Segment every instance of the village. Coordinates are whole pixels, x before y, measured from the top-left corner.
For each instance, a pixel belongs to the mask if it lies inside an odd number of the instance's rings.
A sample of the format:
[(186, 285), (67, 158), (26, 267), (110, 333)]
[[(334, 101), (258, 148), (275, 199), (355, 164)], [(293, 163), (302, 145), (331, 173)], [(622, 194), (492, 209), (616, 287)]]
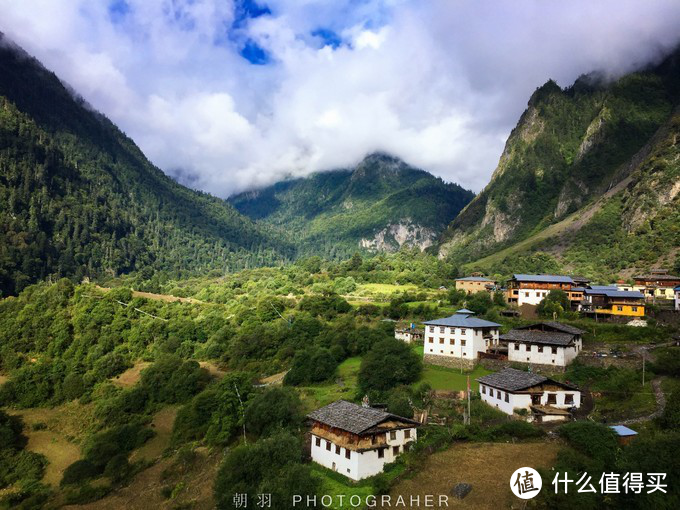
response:
[[(653, 306), (677, 315), (680, 310), (680, 276), (674, 276), (665, 270), (653, 270), (648, 274), (633, 277), (633, 284), (618, 281), (609, 285), (592, 285), (588, 279), (576, 276), (544, 274), (515, 274), (503, 285), (478, 273), (454, 279), (455, 289), (471, 297), (478, 293), (501, 294), (508, 306), (501, 314), (508, 317), (528, 319), (531, 323), (512, 328), (501, 334), (502, 324), (480, 318), (471, 310), (462, 307), (449, 316), (395, 327), (395, 338), (413, 346), (421, 346), (424, 364), (469, 372), (481, 366), (491, 371), (475, 379), (474, 390), (467, 375), (467, 388), (459, 392), (435, 392), (434, 399), (459, 399), (463, 404), (465, 424), (471, 420), (464, 402), (474, 398), (516, 420), (549, 427), (557, 423), (586, 419), (599, 397), (562, 376), (575, 360), (590, 357), (599, 365), (608, 362), (615, 364), (618, 354), (584, 353), (583, 330), (556, 320), (557, 311), (545, 313), (546, 299), (566, 300), (568, 312), (591, 321), (618, 324), (633, 328), (646, 327), (646, 307)], [(336, 401), (309, 414), (311, 449), (311, 460), (354, 481), (358, 481), (379, 474), (417, 441), (418, 429), (421, 425), (443, 423), (430, 413), (436, 404), (415, 413), (413, 419), (386, 412), (384, 404), (371, 404), (366, 396), (361, 405), (342, 400)], [(639, 432), (626, 425), (643, 420), (622, 421), (608, 425), (622, 447), (630, 443)], [(645, 348), (636, 355), (627, 356), (626, 364), (645, 364)], [(680, 344), (680, 336), (668, 340), (669, 345)], [(543, 304), (543, 313), (537, 313)]]

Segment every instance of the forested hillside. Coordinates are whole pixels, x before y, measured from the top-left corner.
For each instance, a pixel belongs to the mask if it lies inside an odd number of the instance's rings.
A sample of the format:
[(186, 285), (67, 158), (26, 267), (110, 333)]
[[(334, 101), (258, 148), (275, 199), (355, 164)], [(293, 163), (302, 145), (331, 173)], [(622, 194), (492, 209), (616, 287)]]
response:
[(0, 39), (0, 221), (0, 292), (4, 295), (17, 293), (28, 284), (49, 277), (95, 277), (139, 270), (164, 270), (177, 276), (216, 269), (223, 271), (286, 260), (293, 256), (292, 248), (265, 227), (258, 226), (238, 213), (224, 201), (206, 194), (190, 190), (174, 182), (148, 161), (135, 144), (102, 115), (93, 111), (62, 84), (56, 76), (6, 40)]
[[(529, 253), (538, 248), (549, 251), (556, 261), (578, 271), (606, 271), (613, 273), (634, 265), (647, 266), (656, 262), (673, 263), (674, 250), (679, 244), (677, 229), (671, 227), (678, 212), (677, 118), (672, 115), (680, 99), (680, 65), (677, 51), (658, 66), (627, 75), (611, 82), (595, 75), (585, 76), (563, 91), (552, 80), (536, 90), (518, 124), (511, 134), (490, 183), (451, 224), (442, 238), (441, 252), (460, 262), (472, 262), (488, 255), (480, 264), (504, 272), (499, 262), (506, 256), (508, 265), (514, 256)], [(571, 224), (567, 230), (559, 223), (566, 220)]]
[(317, 173), (305, 178), (291, 179), (260, 190), (243, 193), (230, 198), (230, 202), (242, 213), (254, 219), (282, 227), (299, 241), (301, 253), (312, 253), (335, 257), (349, 255), (361, 247), (373, 251), (393, 251), (405, 245), (425, 248), (432, 245), (438, 235), (474, 195), (455, 184), (446, 183), (426, 172), (412, 167), (392, 156), (377, 153), (367, 156), (356, 168)]

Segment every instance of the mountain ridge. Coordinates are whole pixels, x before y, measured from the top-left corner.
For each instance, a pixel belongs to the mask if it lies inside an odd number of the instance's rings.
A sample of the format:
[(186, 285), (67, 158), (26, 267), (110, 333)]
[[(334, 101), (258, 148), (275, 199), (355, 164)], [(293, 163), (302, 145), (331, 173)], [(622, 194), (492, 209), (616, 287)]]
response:
[[(453, 183), (447, 183), (423, 170), (411, 166), (395, 156), (379, 151), (368, 155), (354, 167), (313, 173), (306, 177), (284, 180), (262, 189), (243, 192), (229, 198), (230, 203), (240, 212), (259, 222), (263, 222), (285, 229), (301, 240), (301, 253), (312, 253), (321, 242), (323, 254), (334, 256), (351, 254), (359, 248), (375, 251), (393, 251), (403, 246), (417, 246), (423, 249), (433, 245), (437, 235), (472, 197), (472, 193)], [(329, 246), (330, 237), (323, 232), (332, 232), (339, 244), (334, 247)]]

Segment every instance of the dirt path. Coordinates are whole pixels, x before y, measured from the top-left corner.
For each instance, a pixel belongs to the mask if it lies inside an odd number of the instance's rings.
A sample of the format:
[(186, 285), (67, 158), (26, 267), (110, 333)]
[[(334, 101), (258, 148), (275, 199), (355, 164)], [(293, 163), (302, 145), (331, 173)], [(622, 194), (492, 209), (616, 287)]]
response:
[(628, 419), (621, 422), (622, 425), (638, 423), (654, 419), (662, 415), (665, 409), (666, 403), (666, 397), (662, 387), (663, 377), (659, 377), (652, 380), (651, 384), (653, 389), (656, 402), (656, 410), (652, 413), (650, 415), (641, 417)]
[[(178, 302), (194, 304), (205, 304), (205, 302), (198, 300), (194, 298), (187, 298), (164, 294), (159, 294), (146, 292), (136, 291), (132, 291), (133, 297), (139, 297), (148, 299), (152, 300), (168, 302)], [(96, 288), (104, 292), (108, 292), (112, 289), (103, 287), (97, 285)]]

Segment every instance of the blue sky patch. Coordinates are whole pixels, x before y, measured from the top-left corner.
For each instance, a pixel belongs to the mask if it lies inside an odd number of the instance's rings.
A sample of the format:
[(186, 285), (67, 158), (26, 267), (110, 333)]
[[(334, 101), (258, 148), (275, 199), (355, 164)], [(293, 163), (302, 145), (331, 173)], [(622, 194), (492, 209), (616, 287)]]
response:
[(114, 0), (108, 4), (108, 11), (109, 17), (113, 23), (118, 23), (122, 22), (129, 13), (131, 9), (128, 3), (124, 0)]
[(249, 39), (239, 53), (244, 58), (252, 64), (259, 65), (265, 65), (271, 61), (269, 54), (253, 40)]
[(311, 34), (312, 36), (318, 38), (322, 41), (322, 46), (331, 46), (334, 50), (341, 45), (343, 41), (341, 37), (335, 32), (329, 29), (325, 28), (321, 28), (314, 30)]

